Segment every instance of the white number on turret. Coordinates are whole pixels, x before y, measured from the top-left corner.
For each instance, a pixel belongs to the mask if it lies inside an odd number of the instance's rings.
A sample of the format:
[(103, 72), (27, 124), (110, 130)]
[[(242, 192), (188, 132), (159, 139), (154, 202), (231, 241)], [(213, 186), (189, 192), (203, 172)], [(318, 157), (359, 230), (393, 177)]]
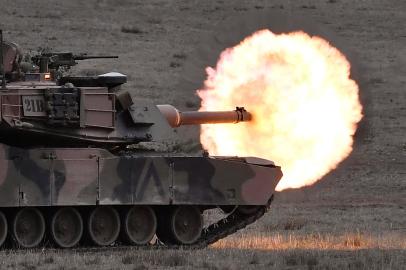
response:
[(45, 104), (44, 97), (42, 96), (22, 96), (22, 97), (24, 116), (46, 116), (45, 108)]

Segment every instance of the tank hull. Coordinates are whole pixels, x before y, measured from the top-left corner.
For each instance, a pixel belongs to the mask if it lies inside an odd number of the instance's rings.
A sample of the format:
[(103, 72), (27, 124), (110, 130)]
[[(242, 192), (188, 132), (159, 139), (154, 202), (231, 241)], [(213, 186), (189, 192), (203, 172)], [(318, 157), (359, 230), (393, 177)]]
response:
[(203, 206), (220, 205), (266, 205), (273, 193), (276, 185), (282, 176), (280, 168), (276, 166), (263, 166), (246, 163), (243, 158), (233, 159), (197, 156), (148, 156), (136, 153), (129, 155), (117, 156), (103, 149), (93, 148), (42, 148), (27, 150), (0, 144), (0, 207), (100, 205), (199, 205)]
[[(266, 212), (272, 200), (275, 187), (282, 176), (281, 169), (269, 161), (253, 158), (194, 156), (173, 156), (151, 153), (134, 152), (116, 155), (104, 149), (96, 148), (44, 148), (26, 149), (0, 144), (0, 247), (28, 248), (48, 246), (64, 248), (95, 246), (128, 245), (147, 246), (155, 234), (159, 243), (171, 247), (187, 246), (202, 248), (237, 231), (254, 222)], [(226, 217), (203, 228), (203, 212), (211, 209), (221, 209)]]

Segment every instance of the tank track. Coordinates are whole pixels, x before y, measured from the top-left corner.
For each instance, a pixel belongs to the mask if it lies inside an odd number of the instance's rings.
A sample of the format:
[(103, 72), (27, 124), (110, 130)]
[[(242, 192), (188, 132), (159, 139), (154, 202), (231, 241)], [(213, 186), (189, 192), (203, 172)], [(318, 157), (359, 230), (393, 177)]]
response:
[(81, 247), (73, 249), (74, 251), (93, 252), (109, 250), (144, 249), (203, 249), (214, 243), (231, 235), (241, 230), (260, 219), (268, 210), (273, 199), (273, 195), (267, 205), (259, 207), (256, 211), (248, 215), (235, 210), (227, 216), (212, 224), (203, 229), (201, 237), (192, 245), (165, 245), (158, 241), (155, 244), (143, 246), (124, 246), (102, 247)]
[[(238, 211), (238, 208), (233, 211), (225, 217), (209, 225), (203, 229), (200, 238), (195, 243), (188, 245), (166, 245), (158, 240), (154, 244), (150, 244), (141, 246), (124, 245), (118, 242), (114, 245), (101, 247), (91, 246), (80, 246), (68, 249), (64, 251), (81, 252), (85, 253), (90, 252), (117, 251), (147, 249), (203, 249), (214, 243), (235, 233), (260, 219), (269, 209), (272, 198), (271, 199), (266, 206), (258, 206), (252, 213), (248, 214)], [(31, 250), (41, 250), (44, 248), (50, 251), (59, 251), (63, 249), (53, 247), (49, 240), (37, 247)]]
[(213, 224), (212, 224), (204, 229), (201, 236), (198, 240), (193, 246), (195, 248), (204, 248), (228, 236), (233, 234), (242, 229), (255, 222), (259, 219), (266, 213), (270, 206), (260, 206), (255, 212), (249, 215), (244, 214), (238, 211), (239, 210), (234, 211), (226, 217)]
[[(256, 211), (249, 215), (241, 213), (238, 211), (234, 211), (224, 218), (214, 223), (203, 229), (201, 237), (192, 245), (165, 245), (158, 241), (154, 244), (142, 246), (136, 246), (120, 245), (105, 247), (79, 247), (71, 249), (69, 251), (78, 252), (85, 252), (83, 253), (92, 252), (117, 251), (129, 250), (162, 249), (203, 249), (214, 243), (235, 233), (260, 219), (269, 209), (271, 199), (268, 205), (259, 207)], [(53, 250), (61, 250), (59, 249), (50, 249)]]

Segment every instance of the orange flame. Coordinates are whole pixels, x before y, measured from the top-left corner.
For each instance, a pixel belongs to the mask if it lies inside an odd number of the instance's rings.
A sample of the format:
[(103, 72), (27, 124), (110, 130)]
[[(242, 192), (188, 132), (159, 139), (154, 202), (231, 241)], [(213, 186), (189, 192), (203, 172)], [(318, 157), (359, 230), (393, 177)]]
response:
[(297, 188), (312, 184), (337, 166), (352, 151), (353, 137), (357, 124), (362, 119), (362, 108), (358, 95), (359, 90), (357, 85), (350, 77), (350, 65), (344, 55), (322, 38), (310, 36), (302, 31), (277, 35), (268, 30), (261, 30), (248, 37), (238, 45), (223, 51), (215, 69), (207, 67), (208, 76), (204, 89), (196, 91), (202, 100), (200, 110), (232, 110), (236, 105), (245, 107), (253, 116), (253, 121), (236, 125), (203, 125), (201, 131), (201, 143), (213, 155), (257, 156), (270, 159), (282, 166), (284, 176), (277, 187), (278, 191), (289, 188)]

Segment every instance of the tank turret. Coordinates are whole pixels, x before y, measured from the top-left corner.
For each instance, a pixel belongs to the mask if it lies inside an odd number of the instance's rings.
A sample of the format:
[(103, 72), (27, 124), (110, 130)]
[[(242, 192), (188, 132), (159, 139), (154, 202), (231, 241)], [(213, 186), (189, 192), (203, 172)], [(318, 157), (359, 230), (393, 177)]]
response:
[(40, 73), (25, 73), (25, 81), (10, 82), (0, 94), (0, 133), (1, 140), (16, 146), (54, 146), (96, 145), (108, 148), (149, 141), (163, 141), (171, 139), (174, 135), (173, 128), (185, 125), (228, 123), (237, 123), (251, 120), (251, 115), (244, 108), (228, 111), (211, 112), (189, 111), (181, 112), (171, 105), (155, 105), (139, 100), (127, 92), (118, 92), (117, 85), (127, 80), (123, 74), (109, 74), (91, 77), (61, 77), (60, 81), (47, 80), (46, 74)]
[(237, 123), (251, 120), (251, 115), (243, 108), (238, 107), (234, 110), (213, 112), (191, 111), (182, 112), (170, 105), (154, 105), (138, 99), (126, 91), (119, 91), (121, 85), (127, 81), (127, 77), (122, 74), (113, 72), (96, 76), (63, 76), (60, 72), (61, 67), (65, 69), (77, 64), (78, 60), (98, 58), (113, 58), (117, 56), (87, 56), (86, 54), (58, 53), (47, 52), (32, 57), (31, 65), (39, 67), (37, 72), (19, 70), (18, 66), (14, 68), (20, 79), (14, 80), (9, 79), (0, 95), (0, 140), (10, 145), (24, 147), (44, 146), (49, 147), (95, 146), (109, 149), (117, 147), (124, 147), (133, 143), (156, 141), (160, 142), (171, 140), (175, 135), (173, 129), (183, 125), (213, 124), (224, 123)]

